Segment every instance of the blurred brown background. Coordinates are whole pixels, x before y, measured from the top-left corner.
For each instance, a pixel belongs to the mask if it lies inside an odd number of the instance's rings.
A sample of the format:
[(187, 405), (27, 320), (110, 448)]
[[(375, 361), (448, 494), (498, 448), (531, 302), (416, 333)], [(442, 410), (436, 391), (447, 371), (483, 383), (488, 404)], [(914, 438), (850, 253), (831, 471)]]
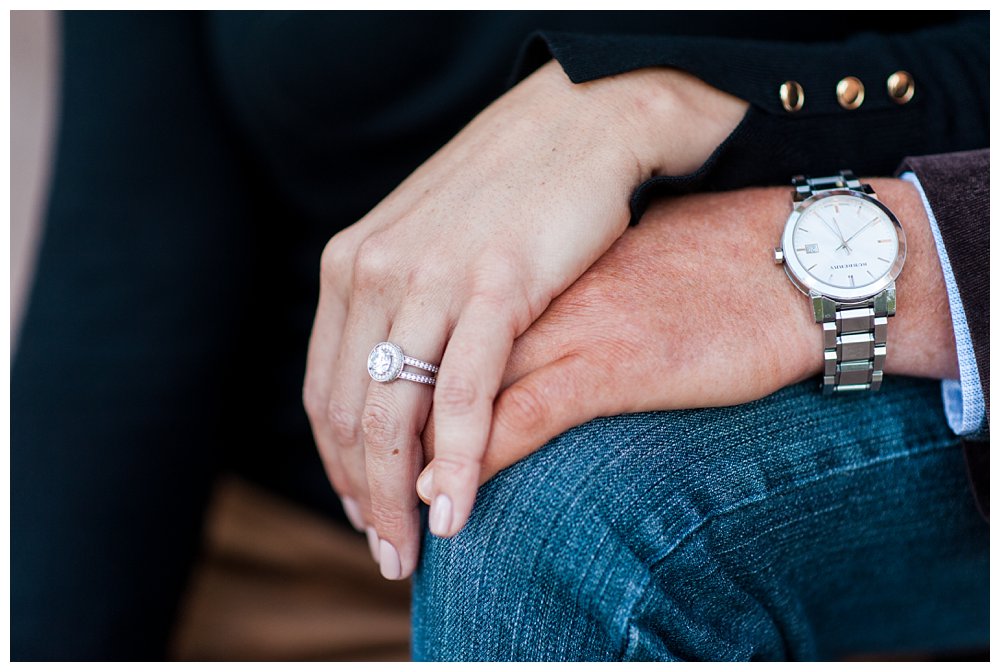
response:
[[(409, 657), (409, 583), (383, 581), (371, 558), (364, 538), (233, 477), (221, 480), (206, 519), (203, 557), (196, 567), (176, 627), (172, 657), (183, 660), (405, 660)], [(58, 13), (38, 11), (12, 11), (11, 16), (11, 340), (13, 351), (30, 281), (41, 224), (54, 144), (58, 99)]]

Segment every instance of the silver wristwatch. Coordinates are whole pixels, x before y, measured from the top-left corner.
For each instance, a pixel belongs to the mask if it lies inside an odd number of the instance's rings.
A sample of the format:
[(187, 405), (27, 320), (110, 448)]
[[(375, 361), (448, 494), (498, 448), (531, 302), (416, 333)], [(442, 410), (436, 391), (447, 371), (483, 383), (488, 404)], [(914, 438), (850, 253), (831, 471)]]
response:
[(816, 322), (821, 324), (823, 340), (823, 392), (878, 390), (882, 380), (886, 351), (888, 318), (894, 315), (896, 300), (895, 281), (903, 267), (906, 255), (905, 235), (897, 218), (877, 197), (869, 185), (861, 183), (851, 171), (845, 170), (834, 176), (818, 178), (799, 176), (792, 179), (794, 208), (786, 223), (780, 244), (774, 250), (774, 263), (783, 264), (791, 282), (811, 299)]

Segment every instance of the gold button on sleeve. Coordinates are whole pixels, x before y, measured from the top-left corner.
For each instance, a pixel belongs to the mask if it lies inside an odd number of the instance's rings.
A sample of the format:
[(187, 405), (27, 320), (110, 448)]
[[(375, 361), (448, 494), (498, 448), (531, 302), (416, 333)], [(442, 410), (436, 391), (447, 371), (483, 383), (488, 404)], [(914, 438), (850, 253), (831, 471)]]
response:
[(794, 113), (802, 109), (804, 102), (804, 93), (803, 89), (799, 83), (793, 80), (789, 80), (780, 85), (779, 94), (783, 107), (786, 111)]
[(893, 101), (901, 105), (909, 102), (914, 95), (915, 87), (912, 75), (905, 71), (900, 70), (890, 75), (887, 80), (887, 90), (890, 97)]
[(865, 91), (863, 83), (857, 78), (852, 76), (848, 76), (839, 81), (836, 88), (837, 98), (840, 105), (845, 109), (851, 110), (856, 109), (862, 105), (865, 95)]

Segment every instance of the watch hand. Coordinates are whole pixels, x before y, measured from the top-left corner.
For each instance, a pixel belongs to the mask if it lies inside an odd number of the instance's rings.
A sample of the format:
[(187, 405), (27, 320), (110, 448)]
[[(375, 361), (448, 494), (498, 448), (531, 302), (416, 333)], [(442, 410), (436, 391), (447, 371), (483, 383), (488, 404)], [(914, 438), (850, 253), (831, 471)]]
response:
[(839, 227), (835, 228), (831, 225), (817, 213), (816, 216), (825, 225), (839, 238), (841, 242), (841, 246), (838, 246), (835, 251), (843, 247), (850, 253), (851, 251), (850, 247), (847, 245), (847, 241), (844, 240), (843, 236), (840, 232)]
[(836, 217), (832, 217), (831, 219), (836, 227), (842, 241), (846, 242), (843, 236), (842, 231), (839, 226), (839, 222), (837, 222)]
[(840, 234), (838, 230), (831, 225), (817, 213), (816, 217), (836, 235), (843, 242), (843, 238)]
[(847, 243), (862, 232), (864, 230), (879, 220), (875, 218), (860, 228), (851, 236), (845, 240), (842, 240), (842, 246), (845, 247), (850, 251), (850, 247), (847, 247)]

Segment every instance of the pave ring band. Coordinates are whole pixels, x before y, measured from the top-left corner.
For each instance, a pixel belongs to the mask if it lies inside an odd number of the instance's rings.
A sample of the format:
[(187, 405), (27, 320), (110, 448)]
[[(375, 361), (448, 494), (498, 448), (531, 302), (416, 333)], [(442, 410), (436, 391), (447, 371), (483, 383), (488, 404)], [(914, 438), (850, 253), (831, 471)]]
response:
[(389, 342), (381, 342), (374, 346), (368, 358), (367, 365), (368, 372), (374, 381), (382, 383), (387, 383), (397, 379), (397, 378), (430, 385), (435, 385), (437, 379), (432, 375), (426, 375), (403, 370), (405, 365), (426, 371), (432, 374), (437, 374), (439, 366), (405, 355), (399, 345)]

